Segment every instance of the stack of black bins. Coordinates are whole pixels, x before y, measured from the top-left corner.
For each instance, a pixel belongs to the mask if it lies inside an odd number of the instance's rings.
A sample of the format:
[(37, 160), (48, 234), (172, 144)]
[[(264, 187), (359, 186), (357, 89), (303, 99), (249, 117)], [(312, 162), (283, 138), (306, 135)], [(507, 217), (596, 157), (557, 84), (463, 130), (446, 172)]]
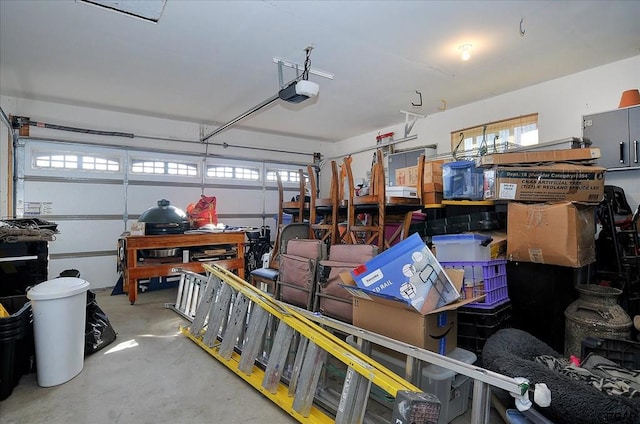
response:
[(35, 363), (34, 358), (35, 352), (33, 330), (33, 321), (31, 304), (25, 295), (0, 297), (0, 302), (8, 313), (9, 317), (0, 317), (0, 401), (9, 397), (22, 376), (32, 371)]
[(471, 307), (462, 307), (457, 310), (458, 322), (458, 347), (468, 350), (476, 354), (477, 358), (476, 364), (482, 366), (482, 351), (487, 339), (501, 329), (511, 327), (511, 322), (512, 306), (510, 301), (507, 301), (489, 309), (483, 309)]

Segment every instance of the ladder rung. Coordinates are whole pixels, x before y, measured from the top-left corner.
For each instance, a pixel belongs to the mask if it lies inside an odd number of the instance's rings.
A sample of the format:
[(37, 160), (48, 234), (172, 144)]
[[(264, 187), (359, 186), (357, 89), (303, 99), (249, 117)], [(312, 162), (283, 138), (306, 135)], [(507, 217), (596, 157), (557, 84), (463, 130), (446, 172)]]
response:
[(261, 347), (264, 334), (267, 324), (268, 318), (268, 314), (264, 309), (256, 307), (251, 313), (251, 314), (246, 335), (246, 342), (243, 346), (240, 363), (238, 367), (240, 371), (248, 375), (252, 372), (257, 358), (258, 352)]
[(303, 416), (308, 416), (314, 399), (318, 382), (323, 365), (326, 359), (327, 351), (320, 349), (314, 342), (309, 341), (305, 354), (300, 374), (298, 378), (293, 405), (293, 409), (300, 413)]
[(291, 374), (291, 378), (289, 384), (289, 388), (288, 392), (290, 396), (294, 396), (297, 385), (298, 378), (301, 370), (303, 361), (308, 344), (308, 339), (298, 335), (298, 346), (296, 355)]
[(346, 374), (335, 420), (336, 424), (358, 424), (363, 422), (370, 390), (371, 386), (371, 382), (359, 374), (349, 367)]
[(262, 385), (266, 390), (272, 393), (275, 393), (280, 382), (280, 380), (287, 357), (294, 330), (285, 323), (280, 322), (275, 337), (273, 350), (271, 351), (265, 372), (265, 376)]
[(218, 300), (213, 306), (210, 313), (209, 324), (208, 322), (207, 329), (203, 341), (207, 346), (211, 347), (216, 342), (218, 334), (223, 323), (228, 317), (230, 303), (233, 290), (229, 285), (223, 284), (221, 288)]
[(248, 307), (250, 302), (248, 298), (241, 294), (238, 294), (233, 306), (226, 330), (224, 333), (220, 349), (220, 355), (227, 360), (229, 360), (240, 335), (244, 330), (245, 320)]
[(206, 318), (207, 318), (214, 304), (215, 297), (217, 296), (219, 287), (222, 283), (220, 279), (210, 275), (203, 292), (191, 326), (191, 333), (197, 336), (204, 327)]

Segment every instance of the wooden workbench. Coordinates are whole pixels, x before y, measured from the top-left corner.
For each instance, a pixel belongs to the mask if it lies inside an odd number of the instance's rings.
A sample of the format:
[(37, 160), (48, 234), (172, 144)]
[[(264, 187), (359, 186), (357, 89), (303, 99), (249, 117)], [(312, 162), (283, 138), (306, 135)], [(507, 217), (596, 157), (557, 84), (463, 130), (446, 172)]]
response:
[(143, 261), (139, 251), (143, 250), (156, 249), (212, 247), (223, 245), (235, 245), (235, 257), (226, 259), (211, 260), (218, 266), (231, 270), (236, 270), (238, 275), (244, 279), (244, 273), (245, 265), (244, 254), (245, 232), (240, 231), (236, 232), (228, 232), (185, 234), (136, 236), (122, 237), (119, 241), (119, 249), (122, 263), (123, 281), (123, 290), (127, 292), (132, 305), (136, 302), (138, 293), (138, 279), (167, 276), (177, 274), (171, 270), (179, 268), (199, 273), (203, 271), (203, 261), (182, 262), (182, 257), (170, 258), (166, 261)]

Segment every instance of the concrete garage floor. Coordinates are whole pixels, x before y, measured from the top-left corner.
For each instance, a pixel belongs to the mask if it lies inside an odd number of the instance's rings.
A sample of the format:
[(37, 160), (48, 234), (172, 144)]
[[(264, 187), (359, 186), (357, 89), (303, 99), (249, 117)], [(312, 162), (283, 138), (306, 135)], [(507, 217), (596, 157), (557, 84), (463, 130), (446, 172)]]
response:
[[(76, 423), (111, 424), (246, 423), (295, 423), (294, 419), (195, 344), (179, 333), (178, 327), (189, 322), (163, 305), (175, 302), (176, 289), (160, 290), (141, 294), (134, 306), (130, 305), (125, 295), (110, 296), (111, 289), (96, 290), (98, 305), (105, 311), (118, 334), (116, 341), (103, 349), (86, 357), (83, 371), (69, 382), (50, 388), (42, 388), (37, 385), (36, 374), (24, 375), (8, 398), (0, 403), (0, 424)], [(465, 414), (451, 422), (457, 424), (470, 423), (470, 410)], [(491, 424), (498, 424), (503, 422), (492, 408)]]

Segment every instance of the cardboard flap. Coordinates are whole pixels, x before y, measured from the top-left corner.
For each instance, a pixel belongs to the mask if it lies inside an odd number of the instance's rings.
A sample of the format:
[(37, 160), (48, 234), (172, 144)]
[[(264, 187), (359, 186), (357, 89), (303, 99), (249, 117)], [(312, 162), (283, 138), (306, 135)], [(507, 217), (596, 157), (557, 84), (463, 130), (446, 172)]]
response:
[[(350, 272), (344, 272), (339, 274), (343, 284), (340, 285), (353, 296), (389, 306), (404, 308), (415, 312), (416, 311), (425, 316), (445, 311), (457, 309), (470, 303), (477, 302), (485, 297), (485, 294), (468, 299), (460, 299), (454, 302), (430, 311), (424, 312), (415, 309), (409, 300), (401, 299), (395, 297), (384, 293), (377, 293), (357, 286)], [(444, 270), (451, 280), (459, 292), (463, 284), (464, 276), (464, 270), (457, 269), (445, 268)]]

